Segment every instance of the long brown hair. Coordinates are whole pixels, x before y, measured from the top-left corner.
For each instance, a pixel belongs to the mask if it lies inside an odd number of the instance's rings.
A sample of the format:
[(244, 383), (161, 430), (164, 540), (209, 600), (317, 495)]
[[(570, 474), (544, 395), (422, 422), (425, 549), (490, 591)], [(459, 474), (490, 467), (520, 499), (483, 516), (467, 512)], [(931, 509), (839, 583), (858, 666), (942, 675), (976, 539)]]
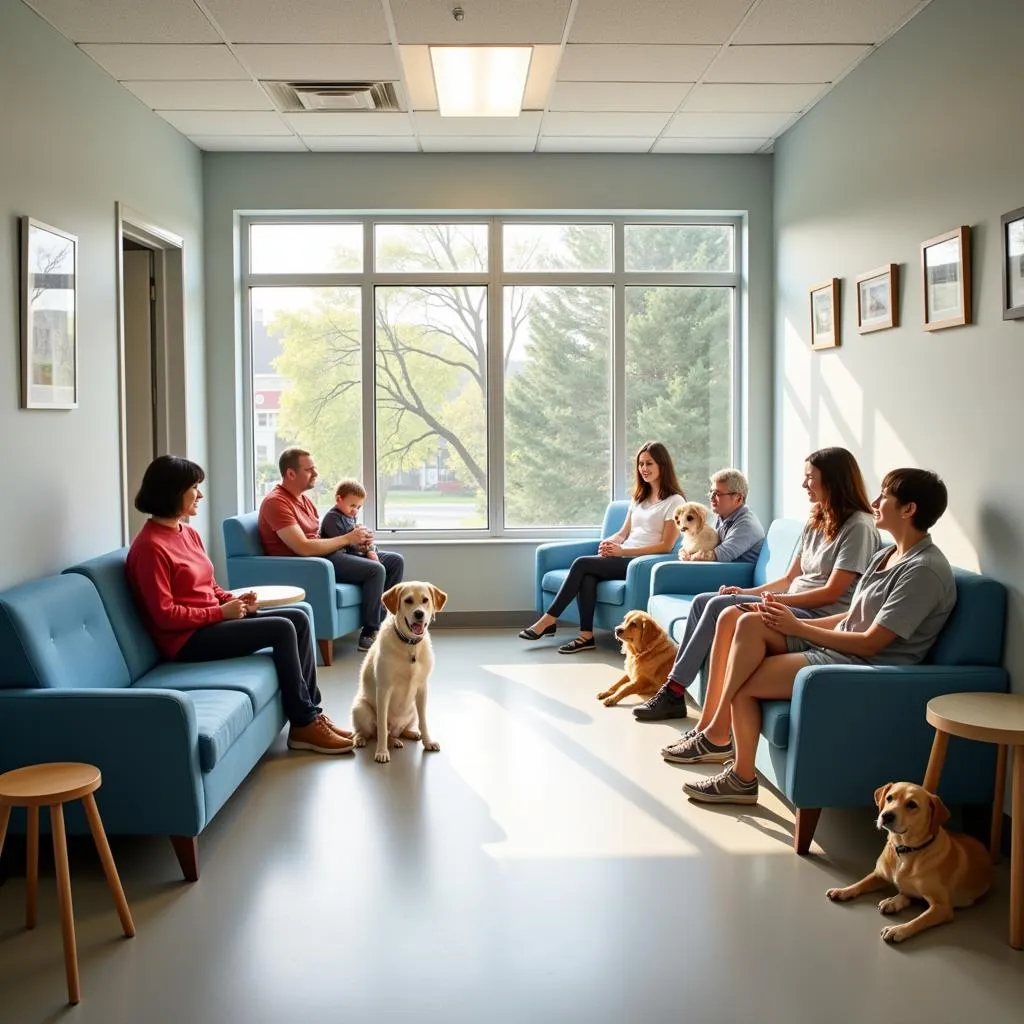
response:
[(651, 497), (651, 486), (641, 477), (638, 466), (640, 455), (646, 452), (658, 464), (660, 472), (658, 501), (677, 493), (685, 499), (685, 495), (678, 481), (671, 457), (665, 445), (659, 442), (650, 441), (645, 443), (638, 449), (635, 459), (635, 481), (632, 496), (637, 505)]
[(856, 512), (871, 513), (871, 508), (861, 470), (854, 456), (843, 447), (827, 447), (811, 453), (805, 460), (819, 471), (824, 497), (812, 510), (809, 521), (812, 527), (823, 532), (827, 540), (831, 542), (851, 515)]

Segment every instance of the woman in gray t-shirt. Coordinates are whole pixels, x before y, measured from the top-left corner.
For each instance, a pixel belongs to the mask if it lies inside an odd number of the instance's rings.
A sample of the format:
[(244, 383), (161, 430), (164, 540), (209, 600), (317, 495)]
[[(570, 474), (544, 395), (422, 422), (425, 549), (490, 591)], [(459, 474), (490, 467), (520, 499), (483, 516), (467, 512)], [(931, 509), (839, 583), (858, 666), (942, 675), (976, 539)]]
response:
[(751, 803), (758, 797), (754, 761), (760, 727), (761, 701), (791, 699), (796, 674), (810, 663), (912, 664), (921, 661), (945, 624), (956, 602), (955, 582), (948, 563), (927, 532), (945, 510), (948, 498), (945, 486), (935, 473), (917, 469), (896, 469), (885, 475), (879, 495), (872, 504), (876, 524), (891, 534), (896, 544), (878, 553), (862, 577), (848, 612), (817, 620), (802, 619), (773, 597), (766, 601), (756, 624), (752, 615), (741, 619), (732, 643), (722, 696), (706, 728), (691, 737), (680, 763), (734, 759), (732, 767), (720, 775), (683, 786), (688, 795), (697, 801)]

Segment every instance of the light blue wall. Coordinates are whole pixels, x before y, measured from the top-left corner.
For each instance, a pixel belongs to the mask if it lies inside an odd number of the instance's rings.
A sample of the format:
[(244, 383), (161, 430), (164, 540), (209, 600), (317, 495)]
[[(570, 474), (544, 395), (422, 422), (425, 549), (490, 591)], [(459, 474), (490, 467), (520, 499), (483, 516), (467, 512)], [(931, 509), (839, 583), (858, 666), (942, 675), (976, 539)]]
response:
[[(775, 169), (776, 356), (775, 479), (778, 512), (799, 516), (807, 507), (799, 487), (804, 455), (822, 444), (844, 444), (858, 456), (872, 488), (886, 470), (903, 463), (934, 468), (946, 479), (951, 499), (949, 512), (933, 531), (953, 562), (989, 573), (1006, 582), (1012, 591), (1007, 660), (1017, 690), (1024, 692), (1024, 476), (1021, 459), (1024, 322), (1001, 320), (1000, 215), (1024, 205), (1024, 143), (1021, 78), (1024, 61), (1024, 4), (1019, 0), (936, 0), (860, 67), (778, 142)], [(974, 325), (925, 333), (919, 243), (964, 223), (973, 227)], [(901, 327), (868, 335), (857, 334), (855, 278), (890, 261), (900, 264)], [(809, 286), (836, 276), (842, 278), (842, 347), (817, 353), (808, 350)]]
[[(286, 211), (560, 211), (748, 211), (749, 294), (748, 377), (751, 383), (745, 444), (755, 509), (766, 514), (770, 508), (771, 342), (772, 158), (751, 156), (522, 155), (461, 155), (205, 154), (204, 160), (207, 290), (208, 371), (211, 401), (210, 489), (214, 522), (238, 510), (246, 502), (242, 489), (242, 360), (237, 264), (237, 212)], [(455, 573), (456, 549), (453, 545), (411, 546), (405, 549), (410, 575), (430, 579), (450, 592), (449, 610), (518, 610), (533, 606), (532, 544), (491, 543), (471, 546), (473, 572)]]
[[(5, 484), (0, 505), (1, 587), (57, 569), (121, 543), (120, 463), (118, 433), (118, 371), (116, 315), (116, 205), (118, 201), (185, 239), (190, 447), (196, 458), (205, 459), (205, 378), (202, 307), (202, 161), (195, 147), (131, 96), (82, 53), (20, 2), (5, 0), (0, 6), (0, 91), (4, 105), (0, 151), (0, 478)], [(78, 236), (79, 409), (71, 411), (28, 411), (19, 409), (19, 216), (29, 215)]]

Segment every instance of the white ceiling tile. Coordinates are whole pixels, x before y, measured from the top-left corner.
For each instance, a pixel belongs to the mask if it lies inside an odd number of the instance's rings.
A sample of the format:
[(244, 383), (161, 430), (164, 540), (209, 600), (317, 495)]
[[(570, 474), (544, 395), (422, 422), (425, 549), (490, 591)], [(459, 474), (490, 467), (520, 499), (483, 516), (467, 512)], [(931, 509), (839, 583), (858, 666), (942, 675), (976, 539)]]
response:
[(663, 138), (683, 138), (776, 137), (795, 115), (791, 112), (692, 112), (684, 111), (674, 117), (663, 134)]
[(380, 0), (204, 0), (205, 5), (230, 42), (237, 43), (307, 43), (338, 44), (389, 43), (389, 35)]
[(413, 131), (408, 113), (353, 111), (349, 112), (311, 112), (285, 114), (285, 118), (298, 134), (305, 136), (394, 136), (408, 135)]
[(689, 111), (789, 111), (793, 112), (805, 109), (825, 88), (819, 84), (708, 84), (699, 86), (692, 91), (684, 102), (683, 109)]
[(920, 5), (919, 0), (786, 0), (763, 0), (740, 31), (734, 41), (740, 43), (879, 43)]
[(252, 111), (166, 111), (157, 113), (185, 135), (225, 136), (232, 135), (288, 135), (292, 133), (276, 113)]
[(414, 110), (436, 110), (438, 106), (428, 46), (406, 46), (399, 47), (401, 61), (404, 72), (404, 79), (410, 100), (410, 108)]
[(306, 152), (307, 148), (302, 141), (292, 135), (282, 136), (246, 135), (228, 136), (190, 135), (187, 137), (201, 149), (208, 151), (235, 151), (240, 152), (259, 151)]
[(226, 45), (162, 45), (140, 44), (83, 44), (80, 48), (117, 80), (241, 80), (249, 77), (232, 55)]
[(698, 80), (721, 48), (714, 46), (578, 45), (566, 46), (558, 72), (558, 81), (583, 81), (606, 82), (616, 81), (645, 82), (692, 82)]
[(552, 136), (631, 137), (655, 137), (661, 132), (668, 120), (668, 113), (608, 113), (548, 112), (543, 123), (543, 133)]
[(693, 83), (634, 83), (562, 82), (555, 85), (549, 98), (548, 109), (558, 111), (675, 111), (691, 87)]
[(670, 153), (758, 153), (770, 140), (766, 138), (708, 138), (702, 139), (662, 138), (655, 145), (653, 149), (654, 154)]
[(162, 0), (145, 3), (138, 0), (95, 0), (91, 3), (80, 0), (26, 0), (27, 4), (63, 34), (75, 42), (190, 43), (220, 42), (222, 38), (192, 0)]
[(441, 117), (439, 113), (432, 111), (424, 111), (413, 114), (417, 133), (422, 138), (428, 136), (460, 137), (483, 136), (514, 136), (535, 138), (541, 123), (542, 113), (538, 111), (524, 112), (515, 118)]
[(397, 80), (400, 76), (399, 62), (392, 47), (376, 45), (305, 45), (297, 44), (257, 45), (240, 45), (235, 48), (239, 58), (256, 77), (263, 79), (312, 80)]
[(418, 151), (417, 140), (411, 136), (304, 136), (303, 141), (310, 150), (317, 152), (413, 152)]
[(523, 100), (523, 109), (532, 110), (544, 109), (561, 57), (561, 48), (557, 46), (535, 46), (531, 60)]
[(157, 110), (273, 110), (273, 105), (265, 92), (253, 82), (247, 81), (125, 81), (121, 84), (148, 106)]
[(535, 145), (535, 137), (491, 136), (472, 135), (468, 136), (420, 136), (420, 143), (424, 152), (533, 152)]
[(870, 46), (838, 45), (778, 45), (774, 46), (730, 46), (714, 63), (705, 76), (706, 82), (753, 83), (823, 83), (835, 81), (852, 65), (872, 50)]
[(723, 43), (729, 38), (750, 6), (750, 0), (645, 0), (641, 3), (618, 0), (579, 0), (569, 37), (571, 42), (591, 43)]
[(654, 138), (629, 137), (625, 138), (605, 137), (571, 137), (541, 136), (537, 144), (537, 152), (591, 152), (600, 153), (633, 152), (645, 153), (649, 151)]
[(499, 44), (560, 44), (571, 0), (467, 0), (463, 4), (465, 16), (461, 23), (454, 20), (451, 11), (457, 4), (448, 0), (390, 0), (398, 41), (402, 44), (439, 44), (462, 45)]

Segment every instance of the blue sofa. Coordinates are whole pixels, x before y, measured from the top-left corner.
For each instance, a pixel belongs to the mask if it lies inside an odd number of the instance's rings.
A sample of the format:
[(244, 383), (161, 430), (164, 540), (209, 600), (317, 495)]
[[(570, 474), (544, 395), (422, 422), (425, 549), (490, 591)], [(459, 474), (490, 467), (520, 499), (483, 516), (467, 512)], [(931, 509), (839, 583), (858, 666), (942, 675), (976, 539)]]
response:
[[(286, 723), (273, 660), (264, 654), (209, 663), (163, 663), (136, 611), (124, 571), (125, 548), (72, 567), (61, 574), (26, 583), (0, 593), (0, 771), (46, 761), (82, 761), (99, 766), (104, 780), (96, 798), (107, 833), (169, 835), (186, 880), (195, 881), (199, 873), (197, 838), (274, 741)], [(87, 833), (89, 829), (78, 804), (67, 807), (68, 830)], [(24, 831), (24, 814), (12, 818), (12, 828)]]
[[(874, 789), (890, 781), (923, 779), (935, 730), (925, 720), (925, 706), (932, 697), (951, 692), (1008, 690), (1008, 672), (1001, 666), (1007, 597), (1005, 587), (991, 578), (954, 568), (958, 595), (957, 606), (924, 663), (912, 666), (809, 666), (798, 672), (791, 701), (764, 701), (761, 734), (756, 757), (757, 770), (796, 808), (795, 851), (807, 853), (822, 807), (871, 806)], [(716, 590), (720, 584), (750, 585), (765, 581), (757, 568), (750, 584), (736, 580), (736, 566), (705, 563), (656, 568), (649, 607), (651, 614), (678, 638), (685, 621), (684, 605), (695, 592)], [(996, 747), (952, 738), (940, 783), (940, 795), (947, 804), (988, 803), (992, 800)], [(776, 579), (783, 572), (780, 548), (778, 564), (774, 550), (766, 556), (766, 576)], [(689, 688), (701, 705), (705, 696), (704, 672)], [(769, 529), (769, 539), (783, 536), (777, 520)], [(668, 586), (681, 588), (678, 594), (667, 593)]]
[(291, 585), (301, 587), (313, 612), (314, 632), (323, 663), (328, 666), (333, 663), (333, 640), (361, 628), (362, 587), (354, 584), (336, 582), (333, 564), (328, 559), (316, 557), (269, 556), (264, 553), (258, 530), (258, 513), (251, 512), (226, 518), (222, 524), (229, 586), (232, 590), (261, 585)]
[[(538, 613), (546, 610), (563, 582), (574, 559), (584, 555), (596, 555), (599, 540), (616, 532), (624, 523), (629, 507), (629, 501), (611, 501), (606, 510), (600, 536), (596, 538), (541, 544), (535, 551), (535, 606)], [(672, 551), (668, 554), (639, 556), (630, 560), (625, 580), (604, 581), (598, 584), (594, 628), (614, 629), (628, 611), (646, 609), (649, 596), (652, 570), (660, 563), (677, 558), (678, 540)], [(580, 617), (575, 599), (560, 616), (560, 620), (578, 623)]]

